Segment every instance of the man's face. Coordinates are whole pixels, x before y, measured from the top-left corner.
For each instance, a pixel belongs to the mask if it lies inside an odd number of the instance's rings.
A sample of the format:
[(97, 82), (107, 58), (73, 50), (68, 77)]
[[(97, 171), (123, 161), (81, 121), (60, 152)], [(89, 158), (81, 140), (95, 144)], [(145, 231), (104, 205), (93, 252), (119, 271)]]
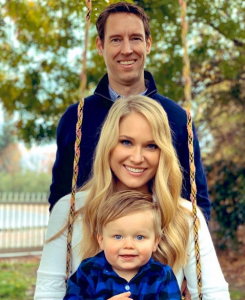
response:
[(124, 13), (114, 13), (109, 16), (105, 25), (104, 44), (97, 36), (96, 43), (99, 54), (104, 58), (109, 78), (110, 86), (116, 91), (125, 86), (132, 87), (136, 85), (144, 85), (144, 66), (146, 55), (150, 53), (151, 45), (151, 37), (146, 41), (144, 28), (142, 20), (137, 16), (135, 14), (122, 12)]

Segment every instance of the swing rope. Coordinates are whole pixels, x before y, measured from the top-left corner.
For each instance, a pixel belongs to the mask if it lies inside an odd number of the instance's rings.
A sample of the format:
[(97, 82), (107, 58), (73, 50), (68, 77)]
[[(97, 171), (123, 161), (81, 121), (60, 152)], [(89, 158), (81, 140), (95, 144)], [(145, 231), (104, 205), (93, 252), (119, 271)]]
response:
[(187, 5), (185, 0), (179, 0), (181, 11), (181, 18), (182, 30), (181, 35), (182, 39), (182, 43), (184, 51), (183, 56), (183, 69), (184, 87), (184, 91), (185, 99), (187, 103), (187, 121), (188, 143), (189, 154), (190, 176), (190, 180), (191, 188), (190, 199), (192, 203), (193, 225), (194, 236), (195, 250), (196, 262), (197, 284), (198, 288), (199, 300), (202, 300), (202, 296), (201, 287), (202, 287), (201, 272), (200, 249), (199, 244), (198, 229), (197, 220), (198, 222), (197, 213), (197, 208), (196, 195), (197, 191), (195, 179), (195, 165), (194, 161), (193, 138), (193, 134), (192, 121), (190, 112), (191, 106), (191, 87), (190, 66), (190, 62), (188, 54), (188, 46), (187, 42), (188, 24), (186, 18)]
[[(185, 92), (185, 98), (188, 104), (187, 115), (188, 146), (189, 150), (190, 175), (191, 189), (191, 194), (190, 196), (193, 208), (193, 217), (194, 237), (195, 245), (196, 265), (199, 300), (202, 300), (201, 287), (201, 271), (200, 254), (198, 237), (197, 214), (196, 194), (195, 173), (194, 155), (193, 146), (193, 136), (192, 121), (190, 113), (191, 99), (191, 88), (190, 67), (186, 37), (187, 37), (188, 25), (186, 21), (186, 2), (183, 0), (179, 0), (181, 11), (182, 33), (182, 42), (184, 50), (183, 63), (184, 61), (183, 75), (185, 83), (184, 94)], [(89, 33), (90, 21), (90, 17), (92, 9), (92, 0), (86, 0), (87, 9), (86, 20), (85, 35), (83, 57), (83, 63), (81, 75), (80, 88), (79, 86), (80, 98), (77, 113), (78, 120), (76, 126), (76, 132), (75, 151), (73, 169), (72, 187), (70, 203), (70, 208), (68, 224), (67, 251), (66, 274), (66, 280), (68, 280), (71, 267), (71, 244), (75, 212), (75, 197), (77, 185), (77, 179), (79, 171), (80, 146), (82, 135), (81, 131), (82, 127), (84, 96), (87, 80), (86, 72), (87, 54)]]
[(71, 269), (71, 243), (73, 231), (73, 227), (75, 214), (75, 197), (77, 186), (77, 181), (79, 170), (80, 146), (82, 135), (83, 105), (84, 107), (84, 94), (86, 86), (87, 80), (86, 72), (87, 56), (88, 42), (89, 36), (90, 18), (92, 7), (92, 0), (86, 0), (87, 10), (86, 18), (85, 37), (84, 42), (83, 61), (79, 91), (80, 97), (77, 113), (76, 135), (74, 159), (73, 168), (72, 189), (71, 194), (70, 205), (70, 209), (68, 223), (67, 249), (66, 264), (66, 282), (69, 277), (69, 273)]

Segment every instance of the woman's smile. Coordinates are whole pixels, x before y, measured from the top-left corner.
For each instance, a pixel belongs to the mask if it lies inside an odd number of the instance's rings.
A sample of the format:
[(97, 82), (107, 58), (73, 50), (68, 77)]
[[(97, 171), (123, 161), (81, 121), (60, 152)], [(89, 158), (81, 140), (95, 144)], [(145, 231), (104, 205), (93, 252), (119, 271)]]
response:
[(130, 167), (125, 165), (125, 168), (129, 171), (133, 173), (139, 173), (137, 174), (142, 173), (147, 169), (145, 168), (140, 168)]

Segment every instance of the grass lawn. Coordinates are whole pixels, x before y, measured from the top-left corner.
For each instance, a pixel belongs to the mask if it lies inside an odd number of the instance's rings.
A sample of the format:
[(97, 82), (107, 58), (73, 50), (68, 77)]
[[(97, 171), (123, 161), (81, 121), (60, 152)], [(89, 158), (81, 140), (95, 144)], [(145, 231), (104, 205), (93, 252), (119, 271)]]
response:
[[(36, 278), (36, 272), (40, 261), (29, 261), (27, 260), (23, 262), (21, 261), (16, 261), (12, 263), (8, 262), (0, 262), (0, 300), (33, 300)], [(237, 287), (230, 286), (231, 300), (245, 300), (245, 291), (237, 289)]]
[(244, 300), (245, 298), (245, 293), (241, 291), (236, 290), (232, 290), (231, 288), (230, 292), (231, 300)]
[(1, 262), (0, 265), (0, 300), (33, 300), (36, 278), (36, 273), (39, 263), (40, 262), (22, 262), (18, 263), (18, 262), (13, 263)]

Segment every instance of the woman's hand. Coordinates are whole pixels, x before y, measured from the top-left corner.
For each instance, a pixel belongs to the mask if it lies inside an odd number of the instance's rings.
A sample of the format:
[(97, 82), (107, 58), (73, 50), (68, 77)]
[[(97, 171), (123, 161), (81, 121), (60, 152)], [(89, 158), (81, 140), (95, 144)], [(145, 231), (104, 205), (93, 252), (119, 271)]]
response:
[(122, 293), (112, 297), (107, 300), (132, 300), (134, 299), (128, 297), (131, 295), (131, 292), (124, 292), (126, 293)]

